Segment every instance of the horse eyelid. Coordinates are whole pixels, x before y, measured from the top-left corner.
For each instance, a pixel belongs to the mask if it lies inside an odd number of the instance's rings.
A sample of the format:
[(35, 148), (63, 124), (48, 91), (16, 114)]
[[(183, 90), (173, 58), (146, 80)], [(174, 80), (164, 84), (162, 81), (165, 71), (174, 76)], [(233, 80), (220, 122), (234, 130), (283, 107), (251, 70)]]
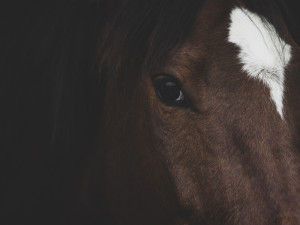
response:
[[(159, 77), (167, 77), (176, 81), (179, 85), (181, 91), (183, 95), (186, 103), (181, 106), (174, 104), (169, 104), (163, 103), (169, 106), (174, 107), (190, 109), (195, 112), (199, 112), (199, 111), (193, 104), (190, 97), (189, 98), (190, 93), (188, 93), (187, 88), (185, 88), (182, 82), (175, 76), (171, 74), (163, 72), (159, 73), (155, 73), (152, 77), (151, 79), (152, 79), (153, 88), (156, 89), (155, 83), (158, 78), (159, 80)], [(157, 96), (159, 97), (157, 91), (155, 91)]]

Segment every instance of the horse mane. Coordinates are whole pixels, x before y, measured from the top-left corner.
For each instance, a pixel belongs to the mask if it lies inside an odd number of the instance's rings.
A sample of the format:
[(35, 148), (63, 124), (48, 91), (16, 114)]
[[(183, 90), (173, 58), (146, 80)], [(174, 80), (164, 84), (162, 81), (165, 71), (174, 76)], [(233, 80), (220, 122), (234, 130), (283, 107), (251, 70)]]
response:
[[(46, 202), (51, 210), (55, 208), (58, 212), (77, 195), (80, 188), (80, 175), (83, 171), (84, 164), (93, 146), (97, 141), (106, 90), (107, 76), (112, 74), (111, 68), (118, 68), (119, 62), (127, 67), (120, 68), (128, 71), (142, 69), (141, 63), (151, 66), (163, 59), (177, 46), (181, 44), (192, 29), (192, 25), (202, 1), (170, 0), (141, 1), (137, 0), (91, 0), (87, 1), (81, 0), (42, 1), (33, 0), (29, 1), (6, 1), (7, 5), (0, 7), (6, 11), (1, 14), (4, 19), (2, 23), (0, 62), (0, 123), (3, 128), (0, 134), (1, 161), (6, 171), (3, 178), (5, 190), (6, 211), (21, 211), (24, 207), (28, 210)], [(250, 7), (262, 15), (266, 14), (271, 0), (244, 0)], [(283, 15), (288, 16), (287, 8), (283, 0), (275, 0), (283, 11)], [(129, 73), (122, 77), (123, 82)], [(119, 58), (113, 57), (120, 52)], [(291, 24), (292, 18), (286, 19)]]
[[(19, 212), (20, 217), (25, 216), (29, 218), (33, 217), (39, 220), (46, 216), (47, 208), (54, 216), (75, 202), (80, 191), (85, 164), (94, 144), (97, 143), (105, 95), (106, 79), (105, 67), (99, 68), (98, 62), (101, 58), (101, 45), (105, 40), (105, 26), (108, 21), (122, 22), (122, 26), (119, 31), (124, 35), (124, 40), (119, 46), (129, 54), (144, 54), (146, 50), (140, 51), (150, 31), (155, 26), (154, 19), (158, 25), (164, 20), (165, 24), (156, 26), (157, 34), (153, 42), (155, 46), (153, 52), (159, 52), (164, 49), (170, 49), (175, 42), (183, 39), (197, 11), (196, 2), (191, 1), (186, 8), (183, 0), (173, 1), (148, 1), (146, 8), (140, 1), (104, 1), (100, 0), (90, 1), (77, 0), (51, 1), (30, 1), (8, 2), (2, 7), (6, 12), (0, 16), (5, 17), (2, 27), (0, 62), (0, 100), (1, 104), (0, 117), (2, 127), (0, 136), (1, 162), (6, 171), (2, 179), (5, 190), (4, 201), (6, 212)], [(184, 12), (177, 19), (176, 14), (181, 7), (185, 7)], [(134, 28), (139, 26), (138, 22), (143, 22), (135, 33), (131, 33)], [(125, 17), (123, 22), (116, 19)], [(42, 209), (39, 205), (48, 206)], [(165, 13), (172, 16), (167, 18)], [(135, 49), (130, 53), (129, 48)], [(126, 14), (122, 15), (123, 9)]]
[[(55, 143), (60, 139), (69, 142), (78, 141), (75, 137), (84, 137), (93, 134), (99, 125), (99, 113), (101, 109), (104, 89), (102, 80), (104, 76), (99, 73), (98, 65), (101, 43), (118, 45), (114, 49), (139, 57), (147, 51), (144, 46), (151, 32), (155, 29), (156, 34), (153, 39), (153, 47), (148, 58), (156, 61), (157, 54), (163, 51), (167, 52), (183, 39), (188, 32), (201, 1), (190, 1), (190, 3), (181, 0), (173, 1), (152, 1), (145, 4), (140, 1), (103, 1), (99, 0), (91, 1), (72, 0), (38, 2), (40, 1), (21, 1), (16, 11), (14, 5), (6, 6), (8, 13), (1, 42), (1, 91), (4, 103), (2, 113), (3, 122), (10, 131), (6, 133), (8, 139), (18, 140), (20, 138), (13, 135), (25, 125), (18, 122), (23, 121), (31, 125), (30, 132), (34, 132), (34, 126), (39, 128), (39, 136), (47, 130), (47, 143)], [(110, 16), (114, 14), (113, 23), (118, 24), (118, 32), (113, 32), (104, 40), (103, 28)], [(181, 14), (177, 14), (178, 10), (183, 10)], [(122, 40), (119, 44), (117, 40)]]

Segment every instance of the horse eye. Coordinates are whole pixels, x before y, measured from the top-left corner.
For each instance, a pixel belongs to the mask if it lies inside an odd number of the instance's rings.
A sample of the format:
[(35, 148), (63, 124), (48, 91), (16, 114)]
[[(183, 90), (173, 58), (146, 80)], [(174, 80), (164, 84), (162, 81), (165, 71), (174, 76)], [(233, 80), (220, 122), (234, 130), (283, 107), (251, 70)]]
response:
[(155, 82), (155, 88), (158, 95), (162, 102), (168, 105), (183, 106), (185, 102), (185, 98), (181, 89), (181, 86), (178, 81), (174, 78), (170, 76), (161, 76), (157, 78), (156, 78), (154, 84)]

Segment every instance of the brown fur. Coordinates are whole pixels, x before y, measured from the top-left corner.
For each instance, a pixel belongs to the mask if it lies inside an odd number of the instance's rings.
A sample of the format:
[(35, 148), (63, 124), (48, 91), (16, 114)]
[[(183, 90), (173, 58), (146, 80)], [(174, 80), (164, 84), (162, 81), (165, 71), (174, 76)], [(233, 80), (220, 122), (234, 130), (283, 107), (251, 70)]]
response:
[[(300, 225), (300, 195), (299, 120), (300, 50), (284, 27), (279, 32), (293, 48), (292, 60), (286, 72), (286, 88), (284, 108), (287, 120), (282, 120), (270, 98), (269, 90), (265, 85), (248, 77), (237, 60), (238, 49), (226, 41), (229, 23), (229, 14), (234, 5), (229, 1), (204, 1), (198, 13), (192, 32), (183, 44), (169, 54), (169, 57), (156, 66), (137, 68), (145, 74), (139, 81), (130, 83), (123, 78), (112, 76), (108, 79), (107, 93), (101, 133), (101, 152), (92, 160), (94, 165), (91, 169), (88, 187), (90, 198), (99, 209), (107, 210), (106, 214), (111, 224), (126, 225), (142, 224), (147, 225), (221, 224), (244, 225), (250, 224), (261, 225)], [(153, 88), (152, 77), (158, 73), (171, 74), (182, 82), (184, 92), (190, 99), (194, 108), (177, 108), (164, 105), (158, 98)], [(122, 85), (131, 87), (134, 92), (122, 92)], [(119, 104), (110, 104), (117, 98)], [(132, 69), (128, 66), (128, 73)]]

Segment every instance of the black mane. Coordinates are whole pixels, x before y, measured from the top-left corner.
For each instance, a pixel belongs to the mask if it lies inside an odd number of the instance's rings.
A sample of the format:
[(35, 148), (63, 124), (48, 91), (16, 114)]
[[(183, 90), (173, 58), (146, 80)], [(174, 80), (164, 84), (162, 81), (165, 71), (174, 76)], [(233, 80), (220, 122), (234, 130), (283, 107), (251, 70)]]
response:
[[(151, 58), (164, 49), (168, 49), (184, 38), (190, 28), (200, 2), (172, 1), (100, 1), (67, 0), (59, 1), (30, 1), (8, 2), (2, 7), (3, 13), (0, 61), (0, 79), (1, 125), (2, 129), (0, 142), (2, 154), (1, 159), (5, 170), (3, 178), (4, 202), (7, 215), (12, 211), (19, 216), (7, 218), (10, 222), (26, 217), (44, 221), (50, 214), (58, 215), (75, 202), (81, 187), (81, 182), (85, 161), (91, 152), (92, 147), (97, 141), (105, 90), (105, 71), (97, 69), (102, 43), (112, 46), (112, 38), (123, 40), (116, 48), (138, 59), (147, 52), (145, 43), (154, 28), (157, 34), (153, 41), (155, 46)], [(121, 36), (115, 36), (112, 30), (109, 38), (105, 39), (104, 27), (107, 21), (111, 22)], [(49, 225), (58, 218), (50, 218)]]

